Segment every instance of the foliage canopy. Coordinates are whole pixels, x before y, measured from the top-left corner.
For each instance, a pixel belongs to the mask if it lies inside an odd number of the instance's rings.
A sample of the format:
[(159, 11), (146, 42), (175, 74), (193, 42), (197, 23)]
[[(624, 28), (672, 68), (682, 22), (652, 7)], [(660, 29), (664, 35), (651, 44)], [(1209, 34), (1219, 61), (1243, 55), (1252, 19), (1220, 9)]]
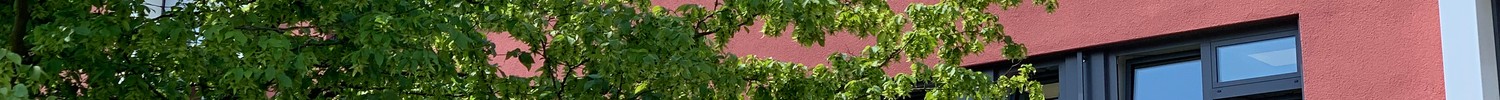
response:
[[(1005, 35), (996, 15), (983, 11), (989, 7), (1012, 8), (1024, 4), (1019, 0), (946, 0), (936, 4), (912, 4), (902, 13), (891, 10), (884, 0), (722, 0), (710, 5), (683, 5), (676, 8), (665, 8), (654, 5), (648, 0), (201, 0), (166, 4), (113, 0), (12, 0), (0, 12), (14, 16), (3, 16), (8, 50), (0, 53), (0, 78), (0, 97), (8, 99), (38, 98), (55, 99), (160, 98), (184, 99), (195, 98), (230, 99), (284, 98), (289, 99), (345, 98), (600, 99), (893, 99), (911, 97), (911, 92), (931, 99), (952, 99), (961, 98), (1000, 99), (1015, 93), (1025, 93), (1031, 97), (1041, 97), (1040, 84), (1027, 78), (1033, 69), (1028, 65), (1018, 65), (1017, 73), (994, 78), (958, 66), (963, 56), (982, 52), (988, 43), (1002, 43), (1005, 57), (1018, 60), (1026, 54), (1023, 46)], [(740, 56), (724, 52), (725, 45), (736, 33), (761, 33), (771, 36), (789, 35), (804, 46), (822, 45), (826, 34), (847, 34), (876, 39), (877, 43), (856, 54), (839, 53), (829, 55), (829, 65), (808, 66), (752, 56)], [(506, 34), (528, 45), (529, 49), (498, 51), (485, 37), (486, 33)], [(880, 69), (895, 61), (913, 61), (914, 73), (888, 76)], [(534, 77), (516, 77), (497, 71), (497, 67), (523, 67), (540, 71), (542, 75)], [(492, 54), (519, 60), (527, 66), (498, 66), (490, 64)], [(1050, 11), (1056, 8), (1056, 0), (1033, 0), (1031, 4), (1040, 5)], [(930, 65), (918, 62), (935, 54), (942, 62)], [(752, 23), (764, 24), (764, 30), (745, 30)]]

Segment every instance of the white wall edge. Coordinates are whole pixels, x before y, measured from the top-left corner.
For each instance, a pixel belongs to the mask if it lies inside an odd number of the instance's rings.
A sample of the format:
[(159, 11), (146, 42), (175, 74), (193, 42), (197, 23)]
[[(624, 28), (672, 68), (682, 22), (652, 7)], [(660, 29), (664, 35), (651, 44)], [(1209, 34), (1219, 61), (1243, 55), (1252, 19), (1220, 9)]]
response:
[(1499, 82), (1497, 84), (1496, 63), (1494, 23), (1490, 0), (1439, 0), (1441, 39), (1445, 97), (1450, 100), (1500, 100)]

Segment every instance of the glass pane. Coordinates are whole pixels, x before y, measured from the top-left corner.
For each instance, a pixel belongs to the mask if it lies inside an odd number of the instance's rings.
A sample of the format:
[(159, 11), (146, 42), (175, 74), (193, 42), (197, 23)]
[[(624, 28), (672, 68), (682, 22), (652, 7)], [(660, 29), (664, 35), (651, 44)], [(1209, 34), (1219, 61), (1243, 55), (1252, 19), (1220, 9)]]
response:
[(1201, 60), (1188, 61), (1150, 67), (1135, 69), (1134, 84), (1134, 100), (1198, 100), (1203, 98)]
[(1057, 99), (1060, 93), (1060, 88), (1058, 83), (1050, 83), (1048, 84), (1044, 84), (1043, 87), (1044, 94), (1046, 99)]
[(1288, 73), (1297, 72), (1300, 64), (1297, 58), (1298, 54), (1296, 37), (1286, 37), (1274, 39), (1254, 42), (1218, 47), (1218, 65), (1218, 82), (1224, 82), (1275, 75)]

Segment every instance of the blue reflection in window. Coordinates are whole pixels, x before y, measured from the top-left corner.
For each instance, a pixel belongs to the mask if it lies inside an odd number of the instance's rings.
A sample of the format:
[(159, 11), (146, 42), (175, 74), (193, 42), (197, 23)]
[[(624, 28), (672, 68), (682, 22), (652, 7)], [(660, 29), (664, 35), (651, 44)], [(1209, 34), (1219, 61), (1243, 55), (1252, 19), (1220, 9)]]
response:
[(1289, 73), (1297, 72), (1300, 64), (1298, 60), (1298, 54), (1296, 37), (1286, 37), (1280, 38), (1219, 47), (1217, 48), (1218, 74), (1218, 82), (1224, 82)]
[(1203, 99), (1202, 78), (1201, 60), (1194, 60), (1150, 67), (1135, 69), (1134, 84), (1134, 100), (1198, 100)]

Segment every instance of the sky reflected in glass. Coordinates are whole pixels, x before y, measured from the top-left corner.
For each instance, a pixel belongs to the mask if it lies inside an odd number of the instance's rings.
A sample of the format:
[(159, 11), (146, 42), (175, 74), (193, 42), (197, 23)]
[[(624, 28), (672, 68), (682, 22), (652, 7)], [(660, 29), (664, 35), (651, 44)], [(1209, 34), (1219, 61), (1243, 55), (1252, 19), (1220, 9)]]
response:
[(1134, 100), (1198, 100), (1203, 98), (1201, 60), (1188, 61), (1156, 66), (1135, 69), (1134, 84)]
[(1297, 72), (1299, 63), (1298, 58), (1297, 51), (1296, 37), (1286, 37), (1274, 39), (1219, 47), (1217, 49), (1218, 57), (1218, 82), (1224, 82), (1275, 75)]

